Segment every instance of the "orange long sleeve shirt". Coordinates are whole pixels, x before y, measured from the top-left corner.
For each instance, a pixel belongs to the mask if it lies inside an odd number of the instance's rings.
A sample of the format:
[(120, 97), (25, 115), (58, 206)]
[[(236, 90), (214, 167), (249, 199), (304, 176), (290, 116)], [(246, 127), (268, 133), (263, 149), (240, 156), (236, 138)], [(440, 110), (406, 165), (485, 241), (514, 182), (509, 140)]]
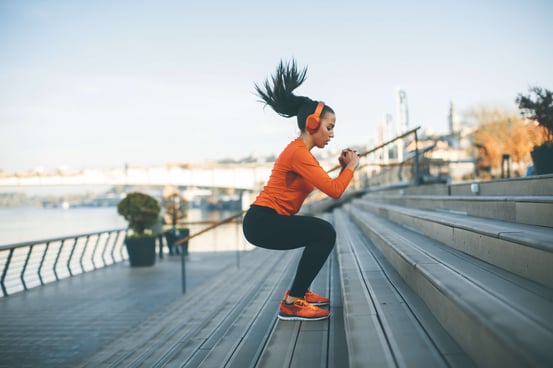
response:
[(297, 138), (288, 145), (279, 156), (275, 162), (268, 182), (253, 204), (272, 208), (280, 215), (293, 215), (298, 212), (307, 196), (316, 188), (333, 198), (339, 198), (345, 190), (353, 177), (353, 171), (347, 168), (342, 171), (334, 180), (328, 175), (300, 138)]

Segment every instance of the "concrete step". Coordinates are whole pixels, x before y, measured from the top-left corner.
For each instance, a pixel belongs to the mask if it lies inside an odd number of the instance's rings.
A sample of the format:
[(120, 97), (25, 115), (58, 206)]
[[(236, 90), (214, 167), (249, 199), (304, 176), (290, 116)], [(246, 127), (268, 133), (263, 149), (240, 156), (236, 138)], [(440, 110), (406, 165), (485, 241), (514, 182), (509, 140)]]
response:
[(478, 185), (478, 195), (489, 196), (489, 195), (510, 196), (553, 196), (553, 175), (542, 175), (538, 176), (532, 176), (504, 179), (453, 184), (450, 184), (449, 195), (475, 195), (473, 183)]
[(491, 196), (431, 195), (409, 195), (387, 194), (385, 191), (365, 194), (364, 199), (379, 203), (390, 204), (413, 208), (448, 211), (461, 214), (518, 223), (542, 226), (553, 227), (553, 196)]
[[(378, 248), (380, 252), (401, 276), (403, 281), (421, 298), (436, 319), (478, 366), (525, 367), (548, 367), (553, 365), (553, 298), (553, 288), (541, 285), (468, 255), (420, 233), (406, 228), (364, 209), (360, 206), (351, 204), (344, 207), (351, 220)], [(362, 240), (357, 238), (352, 243), (358, 243)]]
[(408, 227), (427, 236), (480, 259), (514, 273), (553, 288), (553, 228), (521, 224), (469, 216), (441, 211), (431, 211), (377, 203), (364, 199), (358, 199), (351, 203), (357, 207), (368, 210), (390, 220)]
[(477, 181), (447, 184), (430, 184), (414, 186), (406, 184), (369, 188), (370, 191), (375, 191), (380, 192), (385, 191), (391, 194), (416, 195), (441, 195), (464, 196), (472, 196), (476, 195), (489, 196), (553, 196), (553, 175), (542, 175), (538, 176), (533, 176), (504, 179), (498, 179), (486, 181)]
[(337, 209), (334, 213), (334, 221), (338, 236), (336, 244), (340, 266), (344, 312), (344, 320), (349, 353), (350, 367), (378, 366), (383, 367), (471, 367), (475, 365), (433, 316), (420, 297), (413, 293), (376, 247), (359, 229), (343, 210)]

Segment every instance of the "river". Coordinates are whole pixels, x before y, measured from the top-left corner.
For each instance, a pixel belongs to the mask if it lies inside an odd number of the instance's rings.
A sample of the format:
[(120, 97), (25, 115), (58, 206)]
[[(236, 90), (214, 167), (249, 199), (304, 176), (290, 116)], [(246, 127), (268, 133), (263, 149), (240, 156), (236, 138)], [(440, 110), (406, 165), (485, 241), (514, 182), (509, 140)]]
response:
[[(67, 209), (57, 208), (0, 208), (0, 246), (22, 242), (69, 236), (79, 234), (127, 227), (127, 222), (117, 212), (117, 207), (71, 207)], [(235, 223), (222, 226), (216, 231), (209, 232), (193, 240), (190, 250), (225, 250), (236, 249), (237, 246), (242, 249), (248, 248), (241, 233), (241, 225)], [(197, 209), (190, 209), (186, 221), (217, 221), (233, 214), (229, 212), (207, 211)], [(190, 229), (192, 234), (208, 225), (191, 225)]]

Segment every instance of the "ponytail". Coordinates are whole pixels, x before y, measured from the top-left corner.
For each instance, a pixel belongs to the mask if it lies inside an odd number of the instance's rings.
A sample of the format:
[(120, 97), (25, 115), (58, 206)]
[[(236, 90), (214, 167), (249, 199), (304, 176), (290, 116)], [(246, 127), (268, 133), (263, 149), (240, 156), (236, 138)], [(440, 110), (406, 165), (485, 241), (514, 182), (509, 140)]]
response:
[[(306, 117), (314, 112), (318, 103), (307, 97), (301, 96), (297, 96), (292, 92), (305, 81), (307, 72), (307, 66), (299, 72), (295, 60), (285, 63), (281, 60), (271, 80), (266, 79), (262, 86), (255, 84), (255, 89), (258, 95), (266, 105), (269, 105), (275, 112), (284, 117), (289, 118), (297, 115), (298, 127), (302, 132), (305, 128)], [(331, 108), (325, 105), (322, 114), (326, 111), (333, 112)]]

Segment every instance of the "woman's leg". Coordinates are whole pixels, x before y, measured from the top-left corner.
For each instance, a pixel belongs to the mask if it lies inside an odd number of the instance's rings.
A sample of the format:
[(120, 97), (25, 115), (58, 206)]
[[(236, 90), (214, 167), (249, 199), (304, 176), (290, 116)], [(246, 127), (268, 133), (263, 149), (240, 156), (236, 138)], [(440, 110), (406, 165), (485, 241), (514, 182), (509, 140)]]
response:
[(336, 237), (335, 231), (331, 224), (321, 219), (307, 216), (286, 216), (277, 214), (274, 210), (264, 207), (252, 206), (244, 218), (243, 227), (246, 238), (254, 245), (268, 249), (285, 250), (303, 247), (305, 248), (299, 262), (290, 293), (294, 297), (303, 297), (312, 282), (323, 266), (334, 246)]

